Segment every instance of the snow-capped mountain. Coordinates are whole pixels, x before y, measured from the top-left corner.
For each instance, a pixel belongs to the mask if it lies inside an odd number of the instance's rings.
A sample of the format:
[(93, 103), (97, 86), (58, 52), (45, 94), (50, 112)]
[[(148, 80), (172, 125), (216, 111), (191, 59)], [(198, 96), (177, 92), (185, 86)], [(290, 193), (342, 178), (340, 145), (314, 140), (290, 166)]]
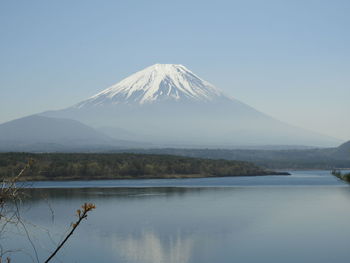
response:
[(106, 105), (111, 104), (146, 104), (155, 103), (161, 101), (171, 101), (188, 100), (201, 101), (205, 102), (214, 100), (223, 95), (221, 91), (209, 83), (201, 79), (192, 72), (182, 65), (168, 64), (155, 64), (128, 77), (116, 84), (108, 88), (86, 100), (76, 105), (77, 108), (82, 108), (90, 106)]
[(338, 140), (286, 124), (267, 115), (237, 100), (227, 96), (217, 88), (199, 77), (182, 65), (166, 64), (155, 64), (132, 75), (91, 97), (64, 110), (46, 112), (41, 115), (54, 117), (75, 119), (100, 130), (117, 139), (147, 142), (164, 146), (199, 146), (228, 147), (240, 145), (297, 145), (330, 146), (338, 144)]

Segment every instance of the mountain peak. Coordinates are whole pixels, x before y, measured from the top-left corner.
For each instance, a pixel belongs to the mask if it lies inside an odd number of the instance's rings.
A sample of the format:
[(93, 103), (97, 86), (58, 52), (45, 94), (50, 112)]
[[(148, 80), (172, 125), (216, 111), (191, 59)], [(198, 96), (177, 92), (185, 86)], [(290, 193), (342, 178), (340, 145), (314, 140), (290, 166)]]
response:
[(169, 69), (184, 68), (187, 70), (185, 66), (181, 64), (167, 64), (157, 63), (148, 67), (149, 68), (153, 68), (157, 70), (165, 69)]
[(82, 102), (75, 106), (81, 108), (89, 106), (94, 106), (110, 104), (147, 104), (162, 101), (178, 101), (182, 100), (205, 101), (212, 101), (218, 97), (223, 96), (221, 91), (209, 83), (200, 78), (184, 66), (179, 64), (155, 64), (129, 76), (118, 83), (110, 87)]

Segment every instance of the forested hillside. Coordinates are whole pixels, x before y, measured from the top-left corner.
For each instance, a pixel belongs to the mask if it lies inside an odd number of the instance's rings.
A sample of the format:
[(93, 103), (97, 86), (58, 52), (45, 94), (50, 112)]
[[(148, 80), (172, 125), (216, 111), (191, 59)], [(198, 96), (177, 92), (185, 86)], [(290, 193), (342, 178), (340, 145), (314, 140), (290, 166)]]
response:
[(202, 159), (167, 155), (133, 154), (70, 154), (59, 153), (55, 154), (9, 153), (0, 154), (0, 177), (4, 178), (16, 175), (20, 170), (30, 159), (34, 160), (31, 169), (20, 179), (25, 180), (55, 180), (94, 179), (116, 179), (151, 178), (174, 178), (197, 177), (234, 176), (246, 176), (276, 174), (282, 174), (261, 168), (251, 163), (238, 161)]
[(176, 148), (154, 149), (130, 149), (129, 152), (148, 154), (166, 154), (199, 158), (235, 160), (250, 162), (269, 169), (335, 169), (350, 168), (350, 142), (347, 142), (336, 148), (302, 149), (279, 150), (225, 149), (184, 149)]

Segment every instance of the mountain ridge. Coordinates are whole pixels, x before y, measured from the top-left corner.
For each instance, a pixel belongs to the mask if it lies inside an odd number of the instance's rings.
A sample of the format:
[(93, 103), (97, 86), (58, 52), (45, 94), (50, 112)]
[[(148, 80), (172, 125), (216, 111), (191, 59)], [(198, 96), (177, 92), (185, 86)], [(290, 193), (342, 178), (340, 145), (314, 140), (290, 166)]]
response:
[(68, 151), (75, 149), (80, 151), (82, 150), (97, 149), (109, 147), (114, 147), (132, 145), (142, 146), (143, 144), (135, 142), (119, 140), (114, 139), (103, 133), (78, 121), (71, 119), (59, 118), (55, 118), (37, 115), (31, 115), (0, 124), (0, 152), (7, 151)]

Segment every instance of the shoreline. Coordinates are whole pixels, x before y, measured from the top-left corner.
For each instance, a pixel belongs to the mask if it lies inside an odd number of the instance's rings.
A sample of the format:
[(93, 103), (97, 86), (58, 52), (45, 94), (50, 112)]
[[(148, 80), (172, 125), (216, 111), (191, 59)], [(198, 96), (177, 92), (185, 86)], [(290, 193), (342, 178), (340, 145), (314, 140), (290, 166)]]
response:
[(269, 173), (260, 174), (244, 175), (235, 175), (223, 176), (209, 175), (211, 176), (193, 174), (189, 175), (185, 175), (153, 176), (143, 176), (137, 177), (133, 176), (121, 177), (98, 177), (82, 178), (84, 177), (67, 178), (59, 177), (54, 179), (40, 178), (27, 178), (25, 177), (18, 181), (18, 183), (42, 182), (63, 182), (68, 181), (66, 182), (83, 181), (97, 181), (120, 180), (133, 180), (138, 181), (136, 180), (161, 179), (185, 179), (208, 178), (215, 178), (238, 177), (249, 177), (272, 176), (290, 176), (291, 174), (287, 172), (273, 172)]

